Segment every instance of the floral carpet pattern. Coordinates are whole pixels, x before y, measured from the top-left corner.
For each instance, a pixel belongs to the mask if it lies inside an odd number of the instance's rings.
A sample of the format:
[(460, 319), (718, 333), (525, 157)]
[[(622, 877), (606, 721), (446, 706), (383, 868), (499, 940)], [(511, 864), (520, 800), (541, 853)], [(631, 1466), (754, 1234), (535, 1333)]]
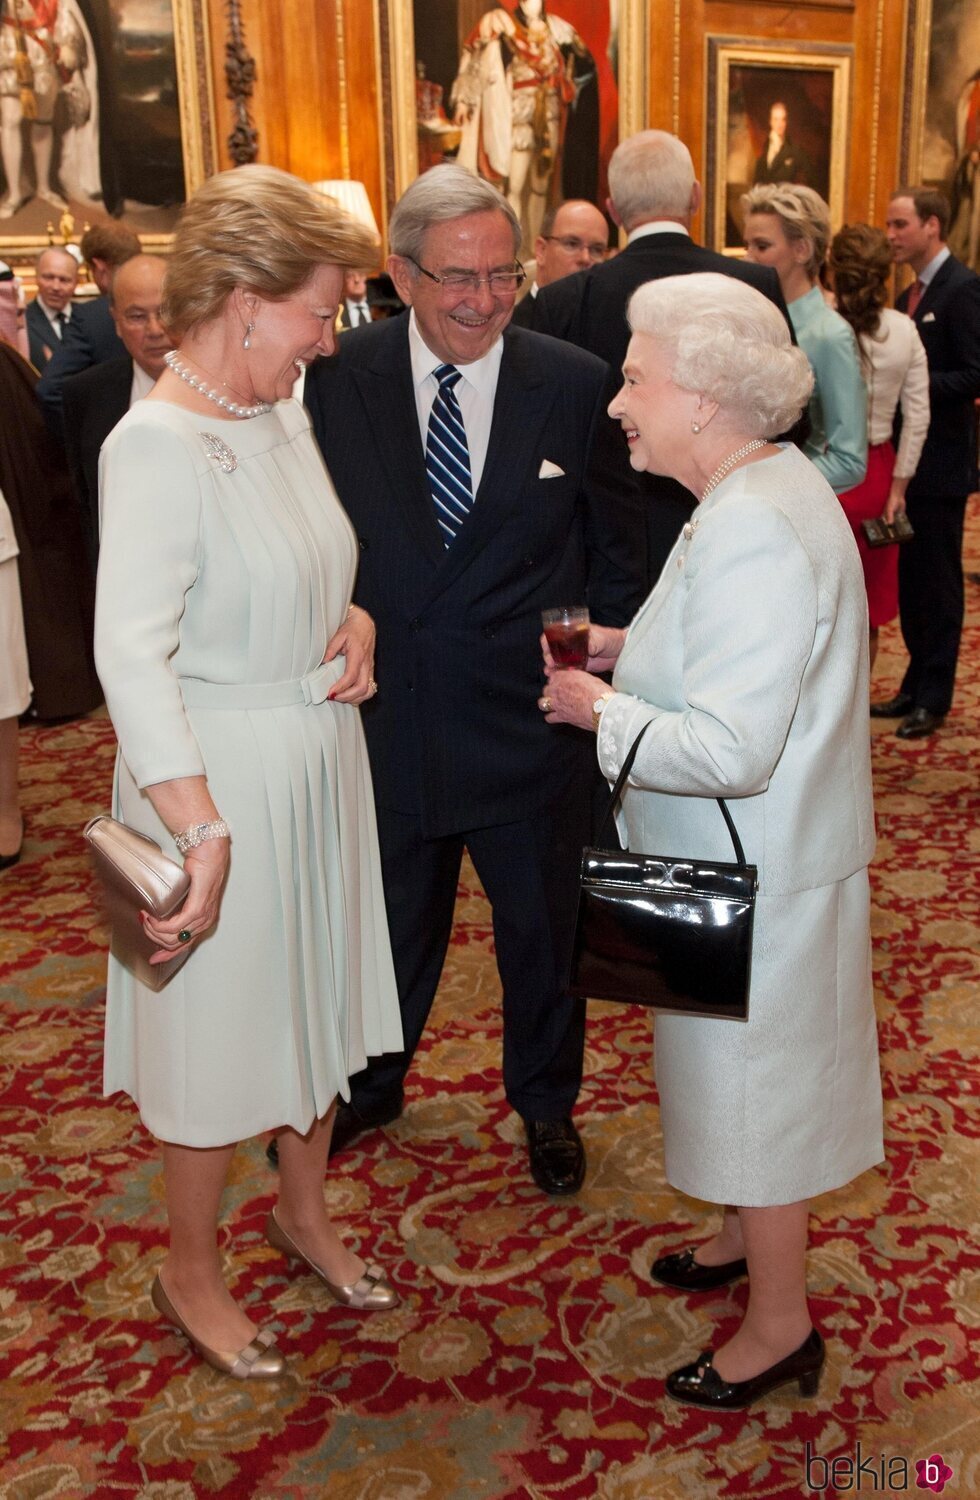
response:
[[(572, 1200), (545, 1199), (529, 1179), (520, 1125), (504, 1102), (499, 1075), (499, 1015), (488, 908), (469, 870), (463, 878), (450, 961), (401, 1120), (338, 1158), (325, 1187), (330, 1206), (363, 1251), (384, 1263), (404, 1298), (391, 1314), (354, 1315), (265, 1244), (261, 1228), (275, 1190), (261, 1140), (238, 1151), (220, 1230), (229, 1279), (256, 1319), (276, 1325), (291, 1373), (278, 1383), (237, 1384), (204, 1367), (153, 1311), (148, 1289), (164, 1251), (164, 1215), (158, 1158), (128, 1099), (100, 1097), (105, 939), (78, 830), (108, 802), (114, 741), (105, 718), (23, 731), (22, 783), (28, 830), (23, 861), (0, 878), (0, 1500), (197, 1500), (682, 1500), (878, 1493), (980, 1493), (980, 1229), (977, 1205), (977, 997), (980, 992), (980, 586), (968, 584), (969, 613), (956, 708), (938, 737), (903, 745), (886, 722), (873, 725), (879, 844), (873, 872), (876, 989), (886, 1105), (887, 1164), (815, 1204), (809, 1270), (813, 1315), (828, 1337), (828, 1362), (816, 1399), (781, 1390), (747, 1412), (716, 1415), (673, 1405), (663, 1397), (663, 1375), (733, 1327), (745, 1302), (745, 1283), (694, 1298), (653, 1286), (647, 1272), (656, 1253), (704, 1234), (714, 1210), (681, 1197), (664, 1183), (648, 1016), (608, 1004), (590, 1006), (586, 1077), (577, 1115), (590, 1158), (585, 1188)], [(896, 687), (903, 661), (897, 628), (888, 628), (876, 674), (876, 694)], [(966, 566), (980, 566), (976, 539)]]

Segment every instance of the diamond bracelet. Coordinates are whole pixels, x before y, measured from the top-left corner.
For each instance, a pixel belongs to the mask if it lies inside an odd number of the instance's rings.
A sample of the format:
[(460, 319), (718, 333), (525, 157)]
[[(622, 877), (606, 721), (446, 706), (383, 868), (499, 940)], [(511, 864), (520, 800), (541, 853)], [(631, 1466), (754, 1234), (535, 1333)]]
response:
[(225, 820), (220, 819), (213, 821), (193, 825), (174, 836), (174, 841), (179, 852), (184, 855), (204, 842), (212, 839), (224, 837), (230, 838), (230, 830)]

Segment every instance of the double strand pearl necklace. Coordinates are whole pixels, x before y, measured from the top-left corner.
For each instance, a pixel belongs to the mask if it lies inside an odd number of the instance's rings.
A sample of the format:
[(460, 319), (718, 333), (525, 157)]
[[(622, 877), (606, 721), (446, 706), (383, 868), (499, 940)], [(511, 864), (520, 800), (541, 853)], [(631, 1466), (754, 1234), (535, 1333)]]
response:
[(272, 411), (272, 403), (260, 402), (250, 406), (240, 404), (222, 395), (216, 390), (207, 386), (194, 375), (186, 365), (182, 363), (175, 351), (169, 351), (164, 357), (166, 364), (177, 377), (205, 398), (227, 411), (233, 416), (241, 418), (253, 418)]
[(729, 455), (716, 469), (709, 479), (700, 497), (701, 503), (705, 500), (735, 465), (745, 456), (767, 445), (768, 440), (756, 437), (740, 447)]

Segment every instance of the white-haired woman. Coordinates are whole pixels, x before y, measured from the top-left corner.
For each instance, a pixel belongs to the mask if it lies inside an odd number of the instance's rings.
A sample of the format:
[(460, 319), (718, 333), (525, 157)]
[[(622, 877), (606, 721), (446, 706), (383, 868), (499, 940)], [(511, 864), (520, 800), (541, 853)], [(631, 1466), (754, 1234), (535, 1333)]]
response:
[(548, 670), (541, 708), (551, 721), (597, 729), (601, 770), (613, 779), (641, 727), (648, 725), (623, 801), (630, 848), (639, 851), (730, 860), (732, 846), (714, 798), (724, 796), (759, 882), (748, 1021), (658, 1014), (655, 1051), (668, 1181), (694, 1197), (728, 1205), (720, 1231), (705, 1244), (658, 1258), (651, 1274), (664, 1284), (694, 1292), (749, 1275), (748, 1311), (735, 1336), (667, 1377), (670, 1396), (707, 1407), (740, 1407), (788, 1380), (813, 1393), (825, 1351), (808, 1313), (804, 1266), (809, 1198), (838, 1187), (882, 1159), (881, 1099), (870, 969), (868, 864), (874, 840), (866, 697), (867, 641), (863, 575), (848, 524), (830, 487), (798, 450), (769, 441), (792, 424), (810, 393), (812, 375), (772, 303), (734, 278), (708, 273), (647, 283), (632, 297), (624, 385), (609, 409), (624, 429), (633, 467), (679, 479), (700, 501), (657, 585), (627, 631), (591, 629), (590, 668), (614, 671), (612, 690), (590, 672)]
[(334, 494), (301, 405), (289, 399), (299, 366), (332, 349), (344, 268), (364, 264), (374, 253), (373, 238), (300, 180), (268, 167), (245, 167), (211, 177), (183, 210), (165, 286), (165, 320), (179, 347), (153, 391), (123, 418), (103, 447), (100, 482), (103, 517), (96, 626), (97, 661), (120, 748), (113, 795), (115, 815), (185, 857), (191, 892), (173, 919), (144, 922), (160, 962), (187, 946), (191, 956), (160, 995), (109, 959), (104, 1090), (128, 1092), (162, 1147), (171, 1247), (153, 1287), (154, 1304), (212, 1366), (240, 1379), (279, 1375), (284, 1363), (268, 1330), (259, 1331), (224, 1285), (215, 1220), (236, 1141), (277, 1129), (280, 1197), (265, 1226), (269, 1243), (316, 1274), (336, 1301), (364, 1311), (392, 1307), (395, 1291), (342, 1238), (325, 1211), (323, 1182), (337, 1097), (370, 1055), (402, 1045), (381, 881), (372, 795), (358, 705), (373, 694), (374, 623), (350, 603), (358, 548), (352, 529)]
[(867, 397), (856, 340), (848, 324), (827, 303), (818, 280), (830, 240), (830, 213), (827, 204), (813, 189), (797, 184), (757, 185), (741, 198), (745, 216), (744, 239), (749, 260), (776, 269), (798, 343), (808, 358), (814, 374), (814, 386), (809, 405), (811, 433), (803, 450), (837, 493), (863, 482), (867, 467)]

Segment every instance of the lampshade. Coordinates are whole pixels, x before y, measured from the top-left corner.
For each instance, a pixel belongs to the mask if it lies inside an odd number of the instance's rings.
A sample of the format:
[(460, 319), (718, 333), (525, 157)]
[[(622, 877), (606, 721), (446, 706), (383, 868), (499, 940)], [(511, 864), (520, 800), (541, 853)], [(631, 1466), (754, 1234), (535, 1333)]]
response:
[(315, 181), (311, 185), (315, 190), (331, 197), (354, 219), (377, 234), (378, 229), (366, 188), (362, 182), (348, 179)]

